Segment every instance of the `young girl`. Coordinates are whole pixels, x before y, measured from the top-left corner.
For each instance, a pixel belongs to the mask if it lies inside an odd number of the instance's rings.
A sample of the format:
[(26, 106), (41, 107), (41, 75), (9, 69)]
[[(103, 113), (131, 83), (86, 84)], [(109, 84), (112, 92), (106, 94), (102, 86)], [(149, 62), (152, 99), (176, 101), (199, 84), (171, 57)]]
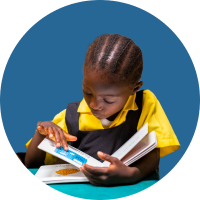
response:
[[(38, 122), (36, 131), (32, 139), (26, 145), (28, 149), (25, 158), (25, 163), (26, 167), (38, 167), (45, 164), (58, 164), (63, 162), (55, 157), (38, 149), (37, 146), (45, 137), (54, 138), (57, 147), (63, 146), (67, 151), (67, 141), (71, 141), (71, 145), (77, 148), (102, 162), (106, 160), (112, 164), (108, 167), (93, 167), (85, 164), (80, 169), (87, 177), (93, 185), (108, 185), (131, 184), (138, 182), (158, 168), (160, 158), (177, 150), (180, 146), (176, 136), (160, 104), (153, 93), (150, 90), (138, 91), (143, 84), (140, 80), (143, 68), (143, 62), (142, 53), (139, 47), (129, 38), (116, 34), (108, 34), (98, 37), (89, 47), (85, 58), (84, 69), (83, 85), (82, 83), (84, 99), (80, 102), (68, 104), (67, 108), (57, 115), (52, 121)], [(126, 166), (119, 159), (109, 156), (113, 153), (122, 145), (138, 130), (147, 122), (149, 131), (156, 131), (158, 147), (130, 166)]]

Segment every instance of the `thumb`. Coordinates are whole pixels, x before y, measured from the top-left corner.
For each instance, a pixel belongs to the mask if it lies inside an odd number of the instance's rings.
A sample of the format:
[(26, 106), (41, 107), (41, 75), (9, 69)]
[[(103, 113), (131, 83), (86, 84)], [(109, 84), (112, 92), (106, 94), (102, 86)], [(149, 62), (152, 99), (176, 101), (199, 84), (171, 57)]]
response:
[(115, 157), (111, 157), (113, 156), (107, 154), (100, 151), (97, 152), (99, 153), (97, 153), (100, 159), (110, 162), (111, 164), (115, 164), (120, 160)]
[(40, 126), (37, 126), (37, 130), (38, 130), (40, 134), (45, 134), (46, 136), (44, 128), (42, 125), (38, 125)]
[(38, 125), (37, 127), (37, 131), (38, 129), (39, 131), (44, 129), (45, 128), (41, 125)]

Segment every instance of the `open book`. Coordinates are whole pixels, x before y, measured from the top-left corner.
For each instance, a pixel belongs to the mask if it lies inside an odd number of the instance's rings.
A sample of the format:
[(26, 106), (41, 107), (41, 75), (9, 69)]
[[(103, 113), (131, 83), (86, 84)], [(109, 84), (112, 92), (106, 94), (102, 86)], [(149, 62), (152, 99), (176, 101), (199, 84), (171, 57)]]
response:
[[(44, 182), (48, 184), (48, 183), (69, 182), (88, 182), (88, 180), (79, 169), (84, 163), (92, 166), (101, 167), (105, 167), (111, 165), (107, 160), (102, 163), (94, 158), (83, 152), (69, 145), (67, 151), (64, 150), (62, 146), (58, 148), (56, 147), (55, 142), (46, 138), (39, 144), (38, 148), (51, 154), (71, 164), (57, 165), (49, 165), (40, 167), (40, 168), (36, 174), (36, 176)], [(111, 156), (116, 157), (123, 162), (127, 166), (131, 164), (139, 159), (151, 151), (157, 146), (157, 142), (156, 133), (153, 131), (148, 134), (148, 122), (139, 130), (125, 143), (115, 152)], [(60, 170), (67, 168), (74, 169), (75, 173), (64, 175), (58, 174), (59, 169)]]

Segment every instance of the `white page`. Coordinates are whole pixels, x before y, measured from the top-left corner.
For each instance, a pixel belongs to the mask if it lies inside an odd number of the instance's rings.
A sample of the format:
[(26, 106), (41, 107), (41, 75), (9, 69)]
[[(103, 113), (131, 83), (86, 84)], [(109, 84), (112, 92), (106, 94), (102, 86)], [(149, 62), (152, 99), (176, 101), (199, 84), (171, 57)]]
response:
[(57, 148), (55, 144), (55, 143), (56, 142), (46, 138), (38, 145), (38, 148), (51, 154), (79, 168), (80, 167), (85, 163), (92, 166), (96, 166), (100, 167), (102, 163), (94, 158), (83, 152), (75, 148), (70, 145), (68, 145), (68, 151), (66, 151), (62, 148), (64, 147)]
[(149, 147), (157, 142), (156, 135), (156, 134), (153, 130), (152, 132), (146, 135), (135, 147), (124, 156), (121, 160), (124, 164), (125, 163), (132, 159), (136, 157), (143, 152), (148, 150)]
[(131, 159), (127, 162), (124, 162), (124, 164), (128, 166), (129, 165), (135, 162), (140, 159), (140, 158), (144, 156), (157, 147), (157, 138), (155, 143), (148, 146), (148, 148), (146, 148), (146, 150), (141, 151), (137, 156)]
[(62, 164), (60, 165), (49, 165), (41, 166), (35, 175), (38, 178), (42, 181), (47, 184), (57, 183), (61, 183), (63, 182), (67, 183), (72, 182), (89, 182), (89, 181), (81, 171), (79, 171), (75, 173), (66, 175), (62, 175), (55, 172), (64, 169), (75, 169), (79, 170), (80, 169), (71, 164)]
[[(139, 130), (126, 142), (115, 152), (111, 155), (114, 157), (118, 158), (120, 160), (133, 148), (145, 137), (146, 134), (147, 136), (148, 130), (148, 123), (147, 123)], [(110, 162), (106, 161), (105, 160), (102, 164), (102, 166), (109, 166), (110, 164)]]
[(128, 166), (129, 165), (135, 162), (140, 159), (140, 158), (144, 156), (154, 149), (156, 148), (157, 144), (155, 144), (153, 145), (145, 151), (140, 154), (136, 157), (132, 159), (127, 162), (123, 163)]

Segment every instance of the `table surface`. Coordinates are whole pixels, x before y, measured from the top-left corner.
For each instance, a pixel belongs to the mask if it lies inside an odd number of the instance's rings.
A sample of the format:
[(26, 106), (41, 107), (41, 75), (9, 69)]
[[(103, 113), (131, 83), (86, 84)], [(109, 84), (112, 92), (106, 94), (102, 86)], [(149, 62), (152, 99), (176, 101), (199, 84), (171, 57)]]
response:
[[(139, 192), (151, 186), (157, 182), (159, 181), (157, 180), (145, 180), (135, 184), (131, 185), (119, 186), (106, 187), (100, 186), (93, 186), (92, 184), (88, 183), (69, 183), (51, 184), (47, 185), (52, 188), (61, 192), (75, 197), (87, 199), (95, 199), (99, 200), (106, 199), (112, 199), (125, 197)], [(39, 169), (29, 169), (30, 173), (31, 172), (34, 176), (38, 170)]]

